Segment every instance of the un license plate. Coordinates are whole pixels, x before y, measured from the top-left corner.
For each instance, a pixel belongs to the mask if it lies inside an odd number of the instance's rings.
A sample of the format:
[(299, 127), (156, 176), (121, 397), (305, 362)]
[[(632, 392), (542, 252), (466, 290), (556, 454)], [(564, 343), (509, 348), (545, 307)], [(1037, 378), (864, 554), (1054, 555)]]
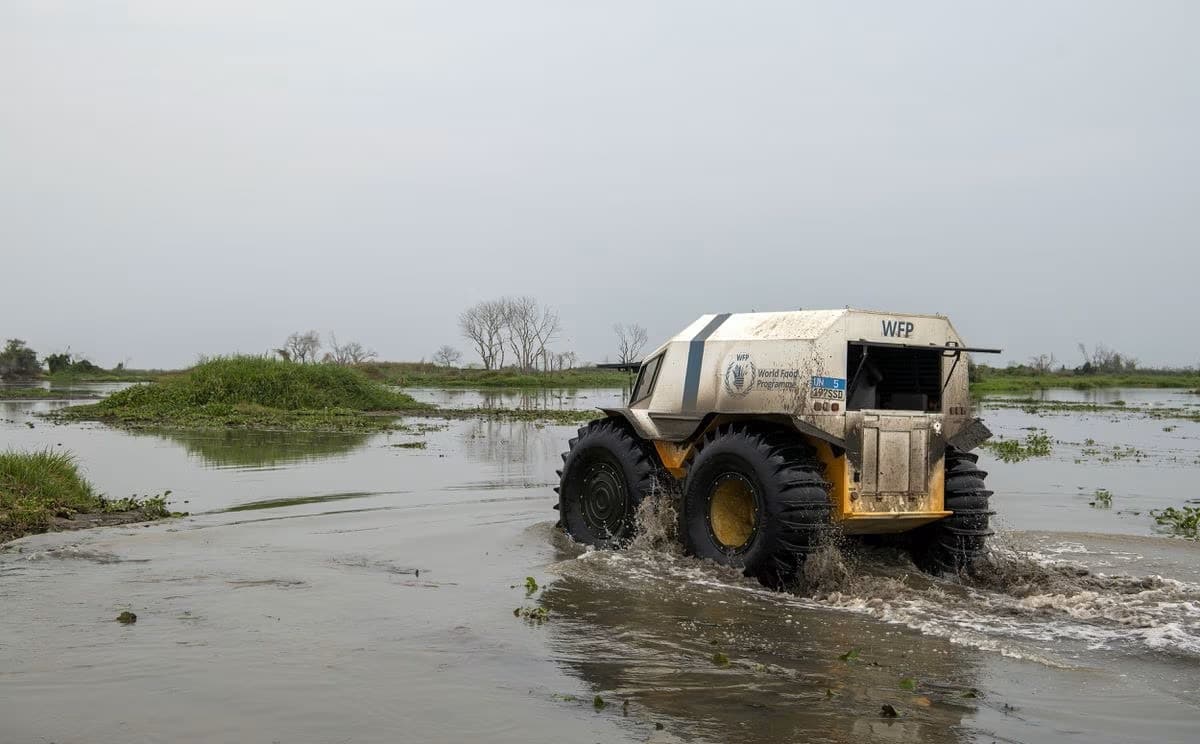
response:
[(811, 377), (811, 387), (812, 397), (820, 399), (837, 400), (843, 400), (845, 395), (846, 385), (846, 380), (842, 378), (815, 376)]

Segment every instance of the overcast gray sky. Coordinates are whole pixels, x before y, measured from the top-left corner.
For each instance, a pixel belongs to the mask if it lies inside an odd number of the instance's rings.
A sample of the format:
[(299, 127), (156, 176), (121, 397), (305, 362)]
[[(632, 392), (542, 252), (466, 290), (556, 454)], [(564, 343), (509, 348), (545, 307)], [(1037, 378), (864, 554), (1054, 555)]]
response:
[(1151, 363), (1200, 364), (1195, 315), (1200, 229), (1200, 3), (1190, 2), (618, 2), (313, 2), (0, 0), (0, 337), (23, 337), (42, 353), (69, 347), (107, 365), (180, 366), (202, 354), (266, 351), (292, 331), (311, 328), (362, 341), (388, 359), (418, 359), (447, 342), (467, 350), (455, 327), (458, 311), (480, 298), (527, 293), (559, 308), (566, 331), (558, 346), (595, 361), (613, 353), (613, 322), (642, 322), (655, 343), (705, 312), (853, 306), (948, 314), (970, 343), (1004, 346), (1008, 360), (1048, 351), (1076, 365), (1075, 343), (1101, 341)]

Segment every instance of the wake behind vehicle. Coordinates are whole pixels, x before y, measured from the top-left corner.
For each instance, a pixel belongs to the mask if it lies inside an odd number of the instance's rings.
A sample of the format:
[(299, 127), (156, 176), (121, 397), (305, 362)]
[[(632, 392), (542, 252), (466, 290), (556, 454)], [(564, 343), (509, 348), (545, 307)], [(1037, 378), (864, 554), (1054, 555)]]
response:
[(973, 450), (991, 435), (970, 410), (967, 353), (999, 351), (968, 348), (945, 316), (832, 310), (704, 315), (642, 361), (627, 407), (602, 410), (605, 416), (580, 429), (563, 458), (558, 506), (561, 526), (578, 542), (617, 548), (635, 536), (637, 506), (655, 489), (679, 493), (680, 538), (689, 554), (741, 568), (771, 587), (792, 582), (807, 556), (827, 541), (834, 529), (846, 535), (881, 535), (908, 547), (921, 564), (935, 570), (968, 571), (984, 553), (989, 530), (989, 496)]

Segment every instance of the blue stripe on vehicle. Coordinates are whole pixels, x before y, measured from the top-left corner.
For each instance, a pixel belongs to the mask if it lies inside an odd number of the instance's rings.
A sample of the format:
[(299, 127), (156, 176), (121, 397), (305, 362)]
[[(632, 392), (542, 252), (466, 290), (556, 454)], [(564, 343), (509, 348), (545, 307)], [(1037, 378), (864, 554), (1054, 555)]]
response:
[(716, 315), (690, 342), (685, 377), (682, 408), (686, 411), (694, 409), (697, 401), (705, 341), (730, 317), (730, 313)]

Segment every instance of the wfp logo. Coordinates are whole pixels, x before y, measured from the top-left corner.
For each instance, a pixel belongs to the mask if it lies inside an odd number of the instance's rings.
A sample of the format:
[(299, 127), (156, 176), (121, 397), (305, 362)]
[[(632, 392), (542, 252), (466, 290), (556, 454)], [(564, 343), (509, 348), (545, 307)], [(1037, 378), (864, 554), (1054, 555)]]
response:
[(757, 375), (757, 370), (748, 353), (740, 353), (728, 364), (724, 378), (724, 385), (727, 393), (736, 396), (747, 395), (754, 387)]

